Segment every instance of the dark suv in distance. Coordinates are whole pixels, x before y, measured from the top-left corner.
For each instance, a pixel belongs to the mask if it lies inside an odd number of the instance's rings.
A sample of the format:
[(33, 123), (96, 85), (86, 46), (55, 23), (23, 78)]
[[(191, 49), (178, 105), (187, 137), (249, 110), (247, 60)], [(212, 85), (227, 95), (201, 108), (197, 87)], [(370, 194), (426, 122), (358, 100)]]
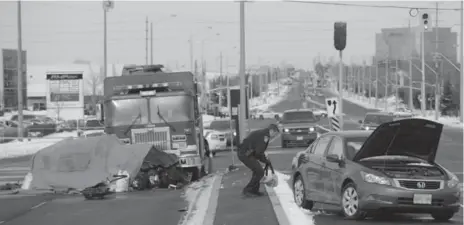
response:
[(386, 123), (391, 122), (395, 120), (395, 117), (393, 113), (381, 112), (369, 112), (371, 113), (366, 113), (364, 120), (360, 120), (358, 121), (360, 125), (359, 129), (362, 130), (374, 130), (379, 126), (384, 123)]
[(282, 147), (285, 148), (292, 146), (302, 145), (307, 146), (313, 142), (318, 136), (318, 133), (316, 129), (317, 122), (319, 121), (319, 118), (315, 116), (311, 110), (305, 109), (294, 109), (292, 110), (288, 110), (284, 112), (282, 118), (279, 122), (279, 126), (281, 130), (281, 139)]

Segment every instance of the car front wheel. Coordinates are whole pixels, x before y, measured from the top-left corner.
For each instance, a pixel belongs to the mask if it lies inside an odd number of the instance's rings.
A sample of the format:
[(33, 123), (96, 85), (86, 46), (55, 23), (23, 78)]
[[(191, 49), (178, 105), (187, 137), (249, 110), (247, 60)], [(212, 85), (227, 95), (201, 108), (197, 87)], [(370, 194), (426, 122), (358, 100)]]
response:
[(454, 216), (455, 212), (450, 210), (446, 210), (448, 211), (442, 211), (430, 214), (436, 221), (444, 222), (448, 221)]
[(362, 211), (359, 207), (359, 195), (357, 191), (356, 186), (354, 183), (349, 183), (343, 187), (341, 205), (342, 210), (343, 214), (346, 219), (356, 220), (360, 220), (364, 219), (367, 215), (366, 212)]
[(306, 199), (305, 189), (303, 181), (301, 177), (299, 175), (295, 178), (293, 188), (294, 198), (295, 202), (298, 206), (308, 210), (311, 210), (313, 207), (313, 202)]

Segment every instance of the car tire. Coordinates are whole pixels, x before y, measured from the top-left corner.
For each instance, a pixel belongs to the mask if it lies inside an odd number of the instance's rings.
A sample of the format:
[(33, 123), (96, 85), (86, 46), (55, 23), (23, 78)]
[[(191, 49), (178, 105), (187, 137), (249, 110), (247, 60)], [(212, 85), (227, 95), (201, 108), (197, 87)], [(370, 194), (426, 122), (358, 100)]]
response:
[(455, 212), (450, 210), (445, 210), (447, 211), (441, 211), (433, 213), (431, 213), (431, 217), (432, 216), (434, 220), (441, 222), (445, 222), (448, 221), (454, 216)]
[(347, 219), (352, 220), (362, 220), (367, 217), (367, 213), (359, 209), (359, 195), (357, 191), (356, 185), (352, 182), (351, 182), (347, 184), (342, 188), (341, 199), (342, 199), (340, 202), (343, 216)]
[(282, 148), (287, 148), (288, 147), (286, 141), (282, 140), (281, 145)]
[(264, 120), (264, 116), (262, 115), (260, 115), (259, 118), (260, 120)]
[(215, 157), (216, 156), (216, 152), (212, 152), (212, 156)]
[(296, 204), (300, 207), (308, 210), (312, 210), (314, 204), (313, 201), (311, 201), (307, 200), (306, 195), (304, 184), (301, 176), (299, 175), (295, 177), (293, 184), (293, 190), (294, 200)]

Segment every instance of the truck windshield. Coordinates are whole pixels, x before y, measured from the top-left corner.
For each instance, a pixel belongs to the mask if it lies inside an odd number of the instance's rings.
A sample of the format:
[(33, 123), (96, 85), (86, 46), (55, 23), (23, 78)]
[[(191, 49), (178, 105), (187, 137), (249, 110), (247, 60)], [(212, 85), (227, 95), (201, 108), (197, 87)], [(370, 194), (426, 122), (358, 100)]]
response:
[(123, 99), (111, 100), (109, 107), (107, 111), (109, 115), (107, 119), (111, 126), (121, 126), (135, 124), (148, 124), (148, 113), (147, 100), (143, 98), (137, 98), (135, 99)]
[[(188, 121), (193, 119), (193, 101), (192, 97), (185, 95), (178, 95), (176, 96), (172, 96), (154, 97), (150, 98), (150, 110), (151, 110), (150, 114), (152, 123), (162, 123), (166, 121), (171, 122), (175, 122)], [(159, 114), (157, 113), (159, 108)]]
[(313, 113), (310, 111), (296, 111), (292, 112), (286, 112), (283, 114), (283, 118), (282, 121), (291, 122), (298, 121), (311, 122), (315, 122), (316, 120)]

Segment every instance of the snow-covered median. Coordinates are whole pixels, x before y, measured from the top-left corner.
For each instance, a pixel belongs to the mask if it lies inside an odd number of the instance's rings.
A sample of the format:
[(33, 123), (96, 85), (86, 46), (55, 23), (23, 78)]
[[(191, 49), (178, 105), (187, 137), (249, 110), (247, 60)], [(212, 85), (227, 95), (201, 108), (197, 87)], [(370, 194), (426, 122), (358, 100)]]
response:
[[(350, 92), (344, 91), (343, 96), (344, 100), (348, 101), (361, 107), (368, 109), (377, 109), (383, 111), (385, 110), (385, 99), (379, 99), (377, 103), (377, 108), (375, 102), (375, 98), (373, 97), (369, 99), (368, 97), (357, 95)], [(442, 116), (436, 121), (449, 126), (460, 128), (463, 128), (463, 124), (459, 122), (459, 118), (456, 117)], [(395, 96), (391, 96), (386, 99), (387, 105), (387, 112), (394, 112), (396, 109), (396, 100)], [(416, 117), (430, 120), (435, 121), (435, 112), (432, 110), (428, 110), (425, 117), (423, 116), (416, 116)], [(408, 107), (399, 100), (398, 105), (400, 107)], [(415, 115), (421, 115), (420, 110), (414, 110)], [(338, 92), (334, 90), (330, 90), (335, 94), (338, 94)]]
[(77, 137), (77, 132), (65, 132), (61, 133), (57, 133), (41, 138), (36, 138), (29, 141), (25, 139), (21, 142), (16, 140), (11, 142), (5, 143), (0, 144), (0, 159), (20, 157), (22, 156), (35, 154), (35, 153), (44, 148), (52, 145), (66, 138), (73, 137)]

